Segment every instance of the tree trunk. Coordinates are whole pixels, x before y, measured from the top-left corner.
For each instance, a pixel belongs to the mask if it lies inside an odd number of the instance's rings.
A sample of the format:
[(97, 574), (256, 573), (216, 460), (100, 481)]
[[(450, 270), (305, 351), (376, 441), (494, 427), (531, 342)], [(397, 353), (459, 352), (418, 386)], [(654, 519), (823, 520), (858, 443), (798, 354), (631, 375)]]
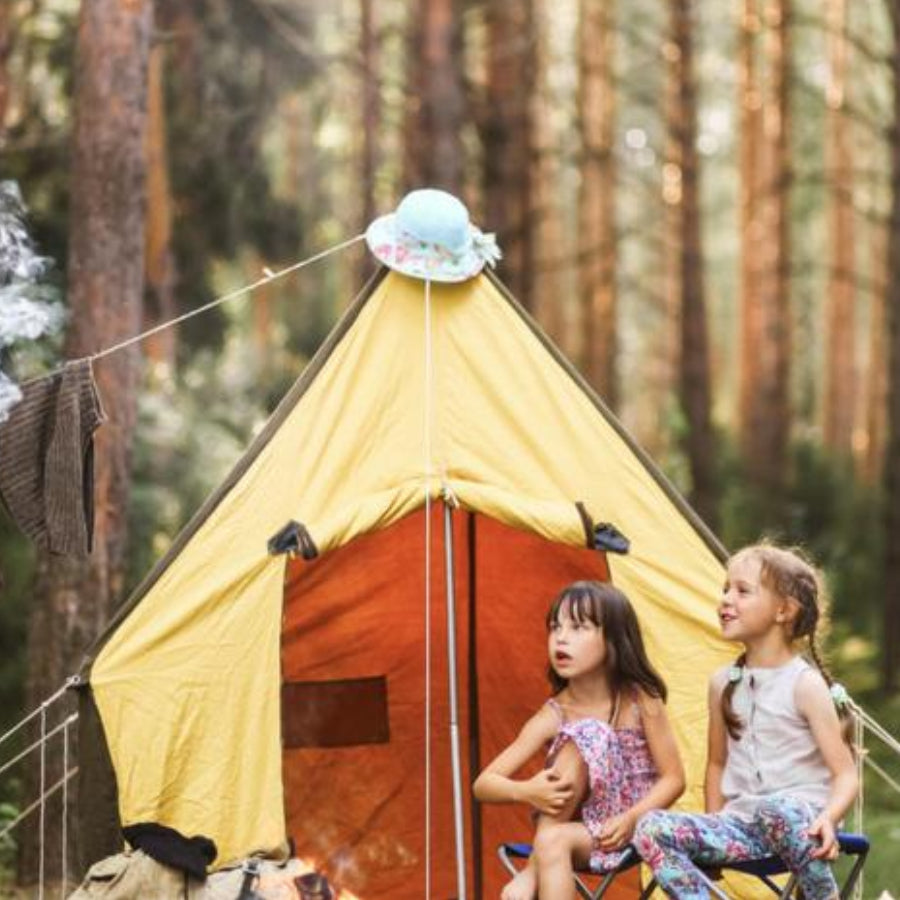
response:
[[(375, 6), (373, 0), (360, 0), (360, 66), (361, 86), (360, 96), (362, 105), (360, 112), (362, 128), (360, 155), (360, 168), (362, 197), (360, 231), (364, 231), (376, 216), (375, 184), (378, 161), (377, 149), (381, 125), (380, 74)], [(361, 285), (374, 267), (373, 257), (367, 252), (361, 256), (359, 276)]]
[(900, 0), (889, 0), (888, 5), (893, 27), (893, 52), (891, 56), (892, 73), (893, 111), (890, 152), (891, 170), (891, 204), (888, 251), (888, 273), (885, 296), (885, 311), (887, 322), (887, 440), (884, 475), (885, 529), (885, 555), (884, 562), (885, 590), (883, 624), (884, 639), (882, 676), (884, 689), (889, 691), (897, 689), (900, 670)]
[[(760, 490), (759, 499), (765, 512), (770, 515), (780, 506), (786, 474), (790, 424), (789, 386), (790, 324), (789, 284), (790, 266), (788, 201), (791, 176), (788, 148), (789, 52), (789, 0), (767, 0), (765, 15), (767, 35), (767, 86), (761, 98), (753, 80), (754, 67), (751, 37), (756, 19), (754, 0), (746, 0), (741, 52), (744, 99), (742, 121), (750, 130), (742, 133), (742, 155), (746, 155), (742, 172), (743, 212), (742, 317), (741, 428), (742, 449), (749, 476)], [(745, 142), (760, 140), (761, 158)], [(755, 191), (756, 199), (746, 193)]]
[(847, 0), (828, 0), (830, 78), (826, 94), (828, 113), (828, 139), (826, 145), (828, 168), (830, 247), (829, 259), (827, 329), (824, 382), (824, 440), (827, 447), (841, 456), (850, 457), (855, 427), (856, 372), (855, 343), (856, 339), (855, 316), (856, 303), (852, 165), (850, 145), (849, 122), (846, 112), (847, 67), (849, 46), (846, 38)]
[(614, 0), (580, 0), (579, 9), (580, 18), (578, 55), (579, 85), (578, 106), (582, 148), (581, 171), (581, 190), (579, 196), (579, 291), (582, 312), (581, 319), (584, 338), (584, 369), (588, 379), (613, 409), (618, 408), (618, 386), (616, 380), (617, 331), (617, 305), (616, 290), (617, 246), (615, 209), (616, 187), (615, 139), (614, 28)]
[(865, 451), (862, 461), (863, 476), (868, 484), (877, 484), (881, 478), (885, 460), (886, 406), (887, 380), (886, 376), (887, 326), (886, 318), (888, 233), (887, 226), (879, 222), (871, 226), (872, 240), (871, 252), (872, 260), (871, 269), (873, 273), (870, 306), (868, 365), (865, 382)]
[(689, 464), (692, 484), (691, 500), (701, 517), (714, 529), (717, 524), (714, 441), (711, 420), (711, 395), (708, 339), (701, 236), (698, 157), (696, 149), (697, 129), (697, 105), (693, 58), (693, 16), (691, 0), (673, 0), (671, 8), (672, 76), (674, 102), (670, 107), (672, 115), (668, 125), (673, 156), (667, 162), (666, 200), (673, 208), (678, 230), (674, 237), (679, 249), (678, 281), (680, 337), (679, 348), (679, 402), (688, 421), (682, 445)]
[(531, 308), (534, 265), (533, 232), (530, 221), (533, 211), (532, 184), (532, 163), (533, 141), (530, 101), (532, 96), (536, 69), (533, 0), (486, 0), (487, 98), (480, 124), (483, 149), (483, 188), (486, 230), (496, 233), (504, 255), (500, 268), (501, 275), (512, 292), (527, 308)]
[[(84, 357), (137, 333), (140, 329), (144, 268), (145, 127), (147, 95), (147, 68), (152, 15), (151, 1), (82, 0), (78, 31), (70, 218), (68, 293), (71, 315), (65, 350), (68, 358)], [(29, 638), (27, 691), (30, 707), (35, 707), (77, 669), (85, 649), (103, 626), (123, 590), (127, 512), (139, 355), (133, 346), (96, 362), (96, 378), (108, 420), (96, 435), (95, 519), (93, 553), (85, 560), (40, 554)], [(61, 815), (58, 803), (48, 804), (45, 861), (47, 878), (59, 876)], [(32, 834), (23, 848), (22, 875), (31, 882), (37, 875), (37, 848)], [(62, 775), (57, 742), (49, 746), (47, 773), (49, 785)], [(32, 771), (30, 797), (37, 793), (36, 773)]]
[(458, 0), (418, 0), (410, 33), (409, 71), (405, 133), (406, 166), (405, 179), (408, 188), (437, 187), (459, 195), (463, 187), (463, 157), (462, 132), (465, 116), (465, 98), (463, 85), (461, 11)]
[(12, 12), (10, 3), (6, 2), (0, 4), (0, 146), (5, 135), (6, 116), (10, 95), (10, 77), (8, 68), (12, 45)]
[(742, 0), (739, 28), (739, 83), (740, 139), (739, 154), (740, 180), (740, 225), (741, 247), (740, 274), (740, 373), (738, 430), (744, 455), (748, 457), (752, 451), (754, 419), (759, 378), (759, 347), (762, 341), (762, 324), (758, 276), (758, 259), (761, 248), (759, 153), (761, 141), (761, 101), (756, 60), (756, 45), (760, 27), (757, 0)]
[(549, 336), (567, 353), (568, 348), (566, 296), (564, 281), (565, 238), (559, 198), (560, 174), (560, 154), (559, 137), (554, 120), (554, 102), (549, 81), (551, 16), (548, 0), (535, 0), (534, 16), (538, 24), (535, 30), (537, 68), (532, 104), (535, 156), (533, 183), (533, 245), (535, 249), (533, 292), (533, 312)]
[[(175, 317), (175, 270), (172, 243), (172, 199), (169, 172), (164, 83), (165, 48), (160, 43), (151, 48), (149, 56), (146, 149), (147, 195), (145, 230), (145, 273), (146, 289), (143, 327), (149, 328)], [(148, 360), (165, 375), (174, 371), (175, 362), (177, 329), (168, 328), (147, 339), (144, 344), (144, 351)]]

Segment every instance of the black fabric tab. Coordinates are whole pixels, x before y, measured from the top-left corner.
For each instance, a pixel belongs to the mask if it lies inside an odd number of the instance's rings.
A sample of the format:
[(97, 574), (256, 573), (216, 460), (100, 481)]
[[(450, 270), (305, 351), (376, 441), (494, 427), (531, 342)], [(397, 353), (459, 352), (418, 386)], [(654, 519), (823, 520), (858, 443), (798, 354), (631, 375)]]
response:
[(628, 553), (630, 548), (630, 540), (613, 525), (609, 523), (598, 523), (593, 530), (593, 545), (595, 549), (624, 555)]
[(311, 560), (318, 556), (317, 548), (305, 526), (291, 519), (287, 524), (268, 540), (268, 551), (270, 555), (278, 555), (286, 553), (296, 555), (300, 554), (304, 560)]

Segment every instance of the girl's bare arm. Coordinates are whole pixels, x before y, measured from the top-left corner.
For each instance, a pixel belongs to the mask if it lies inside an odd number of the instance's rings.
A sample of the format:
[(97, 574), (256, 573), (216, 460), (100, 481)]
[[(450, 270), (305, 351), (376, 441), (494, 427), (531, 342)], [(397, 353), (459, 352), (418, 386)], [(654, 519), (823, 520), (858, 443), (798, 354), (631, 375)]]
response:
[(723, 773), (727, 758), (727, 731), (721, 707), (721, 696), (725, 683), (727, 670), (719, 670), (710, 678), (708, 696), (708, 745), (707, 762), (704, 785), (706, 813), (720, 812), (725, 802), (721, 786)]
[(803, 674), (796, 684), (795, 697), (798, 709), (807, 720), (813, 736), (832, 777), (831, 793), (824, 813), (835, 824), (841, 820), (855, 799), (859, 788), (856, 767), (851, 751), (843, 737), (841, 724), (829, 690), (823, 678), (816, 671)]
[(639, 698), (639, 705), (642, 723), (651, 755), (658, 774), (657, 780), (645, 796), (631, 808), (630, 812), (635, 819), (649, 810), (667, 808), (683, 793), (685, 786), (685, 778), (683, 765), (665, 705), (662, 700), (642, 693)]
[(473, 784), (474, 795), (479, 801), (492, 803), (515, 802), (526, 802), (544, 812), (552, 814), (569, 800), (573, 793), (573, 786), (568, 779), (563, 778), (553, 769), (543, 769), (530, 779), (514, 779), (514, 774), (543, 749), (556, 733), (558, 722), (555, 714), (548, 706), (544, 706), (525, 724), (516, 739), (483, 770)]

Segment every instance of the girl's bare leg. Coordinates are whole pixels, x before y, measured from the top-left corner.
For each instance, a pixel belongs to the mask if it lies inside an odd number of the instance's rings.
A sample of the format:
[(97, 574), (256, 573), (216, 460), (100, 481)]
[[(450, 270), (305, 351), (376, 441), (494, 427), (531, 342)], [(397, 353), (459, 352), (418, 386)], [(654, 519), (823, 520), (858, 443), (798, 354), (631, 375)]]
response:
[[(588, 788), (588, 773), (582, 757), (573, 744), (569, 743), (563, 747), (554, 763), (554, 767), (562, 777), (570, 780), (573, 785), (573, 798), (556, 815), (540, 814), (535, 835), (535, 851), (525, 867), (506, 885), (501, 893), (501, 900), (535, 900), (538, 892), (540, 863), (537, 858), (542, 833), (552, 826), (557, 826), (570, 823)], [(543, 900), (545, 888), (541, 887)], [(572, 878), (568, 879), (574, 885)]]
[(501, 900), (535, 900), (537, 893), (537, 874), (533, 857), (528, 860), (526, 865), (506, 884), (501, 892)]
[(535, 851), (538, 879), (538, 890), (541, 900), (575, 900), (576, 896), (574, 873), (576, 864), (580, 866), (588, 863), (594, 840), (582, 822), (551, 823), (536, 836)]

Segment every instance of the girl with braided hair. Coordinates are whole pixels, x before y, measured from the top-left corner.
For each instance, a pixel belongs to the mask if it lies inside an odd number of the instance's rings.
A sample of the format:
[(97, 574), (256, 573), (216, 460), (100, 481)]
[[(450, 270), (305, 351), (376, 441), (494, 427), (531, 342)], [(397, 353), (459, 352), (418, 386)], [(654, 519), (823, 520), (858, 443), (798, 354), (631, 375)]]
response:
[(819, 574), (800, 552), (760, 543), (737, 552), (729, 561), (719, 616), (724, 637), (743, 644), (744, 650), (734, 664), (713, 674), (709, 686), (710, 723), (705, 791), (706, 815), (652, 811), (639, 820), (633, 843), (669, 896), (683, 900), (707, 900), (709, 882), (697, 867), (777, 855), (797, 877), (806, 900), (830, 900), (839, 896), (829, 861), (837, 856), (836, 826), (856, 797), (858, 786), (854, 758), (842, 731), (841, 716), (849, 714), (847, 693), (831, 679), (817, 647), (817, 633), (823, 614)]

